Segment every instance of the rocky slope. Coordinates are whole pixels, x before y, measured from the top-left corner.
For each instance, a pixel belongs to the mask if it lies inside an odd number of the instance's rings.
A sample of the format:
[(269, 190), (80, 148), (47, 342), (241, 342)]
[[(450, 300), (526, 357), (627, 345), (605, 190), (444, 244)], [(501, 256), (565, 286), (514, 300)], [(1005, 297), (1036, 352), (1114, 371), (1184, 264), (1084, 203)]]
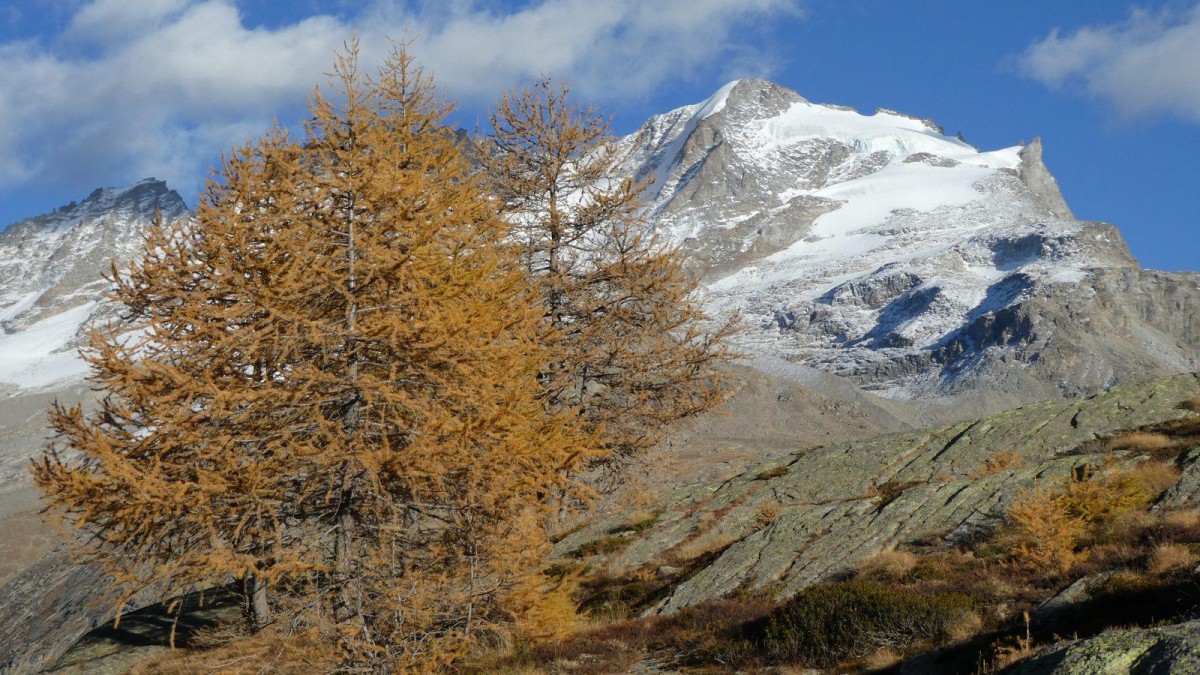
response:
[(868, 117), (843, 107), (810, 103), (794, 92), (763, 80), (741, 80), (725, 86), (706, 101), (654, 117), (621, 142), (630, 153), (630, 172), (653, 177), (651, 217), (659, 231), (690, 254), (715, 309), (744, 313), (749, 329), (740, 339), (745, 350), (809, 364), (894, 398), (920, 398), (987, 389), (1029, 401), (1048, 396), (1080, 393), (1196, 367), (1200, 346), (1195, 323), (1200, 304), (1200, 276), (1142, 271), (1113, 226), (1075, 220), (1042, 160), (1041, 142), (985, 152), (944, 134), (934, 123), (883, 109)]
[(1183, 675), (1200, 672), (1200, 619), (1176, 625), (1145, 629), (1118, 630), (1088, 639), (1069, 642), (1049, 648), (1042, 653), (1016, 667), (1011, 671), (1012, 675), (1092, 675), (1098, 673), (1129, 673), (1137, 675)]
[[(698, 482), (678, 489), (663, 501), (602, 519), (560, 540), (555, 554), (566, 556), (593, 541), (624, 532), (622, 525), (652, 509), (657, 515), (652, 526), (625, 533), (629, 542), (605, 562), (613, 572), (633, 570), (674, 557), (694, 558), (719, 551), (709, 563), (678, 585), (654, 611), (671, 612), (741, 590), (768, 589), (775, 597), (787, 597), (816, 582), (837, 578), (863, 560), (903, 544), (930, 538), (958, 541), (996, 523), (1016, 495), (1036, 483), (1067, 477), (1075, 466), (1104, 464), (1115, 458), (1105, 444), (1092, 442), (1100, 435), (1191, 415), (1178, 404), (1200, 394), (1200, 375), (1186, 374), (1152, 382), (1118, 387), (1100, 395), (1074, 401), (1050, 401), (951, 426), (806, 449), (798, 447), (792, 456), (763, 463), (723, 482)], [(1169, 502), (1180, 506), (1200, 503), (1200, 452), (1193, 451), (1186, 459), (1180, 487), (1167, 495)], [(1015, 453), (1020, 459), (1009, 468), (988, 473), (984, 464), (999, 453)]]
[[(1194, 416), (1178, 404), (1200, 395), (1200, 375), (1188, 374), (1124, 387), (1074, 402), (1049, 401), (958, 425), (800, 449), (727, 478), (700, 476), (663, 494), (625, 501), (625, 508), (563, 537), (554, 552), (573, 563), (590, 542), (620, 539), (616, 552), (583, 555), (589, 569), (638, 578), (643, 571), (677, 574), (665, 565), (683, 559), (698, 560), (650, 612), (666, 614), (722, 597), (759, 592), (783, 599), (816, 582), (842, 578), (861, 561), (904, 544), (959, 541), (994, 525), (1016, 494), (1036, 484), (1057, 480), (1082, 465), (1138, 460), (1096, 439), (1112, 432)], [(103, 591), (102, 578), (56, 553), (0, 588), (0, 607), (9, 608), (9, 620), (0, 625), (0, 672), (36, 672), (57, 661), (79, 638), (112, 615), (94, 601)], [(1189, 673), (1198, 638), (1195, 622), (1154, 629), (1109, 633), (1088, 640), (1051, 646), (1020, 667), (1031, 673), (1136, 672)], [(1182, 476), (1159, 505), (1186, 509), (1200, 503), (1200, 449), (1191, 449), (1181, 461)], [(105, 631), (105, 653), (125, 664), (140, 641), (116, 641)], [(981, 470), (998, 452), (1014, 453), (1021, 459), (998, 469)], [(683, 448), (665, 449), (658, 463), (677, 461)], [(767, 437), (762, 453), (770, 456), (778, 439)], [(926, 672), (915, 661), (910, 672)], [(1134, 662), (1146, 667), (1129, 671)]]

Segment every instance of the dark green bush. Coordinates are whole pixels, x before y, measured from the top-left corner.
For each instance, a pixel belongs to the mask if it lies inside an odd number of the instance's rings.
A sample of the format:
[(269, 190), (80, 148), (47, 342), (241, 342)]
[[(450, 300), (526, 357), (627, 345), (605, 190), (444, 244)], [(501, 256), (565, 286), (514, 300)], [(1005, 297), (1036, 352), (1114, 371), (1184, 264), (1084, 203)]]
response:
[(844, 660), (862, 657), (882, 647), (905, 646), (915, 641), (942, 642), (950, 636), (955, 626), (973, 614), (973, 601), (966, 595), (959, 593), (924, 593), (888, 587), (864, 581), (819, 584), (805, 589), (767, 617), (749, 626), (748, 630), (762, 646), (763, 655), (775, 662), (798, 663), (809, 666), (830, 667)]

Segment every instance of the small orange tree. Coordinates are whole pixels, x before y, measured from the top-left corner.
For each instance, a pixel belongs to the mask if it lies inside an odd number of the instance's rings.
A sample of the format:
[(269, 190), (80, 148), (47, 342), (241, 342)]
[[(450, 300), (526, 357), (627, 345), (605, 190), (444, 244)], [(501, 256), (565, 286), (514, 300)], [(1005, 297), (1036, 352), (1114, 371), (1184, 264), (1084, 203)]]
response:
[(434, 669), (460, 656), (480, 632), (512, 619), (511, 607), (531, 608), (527, 596), (505, 605), (512, 590), (524, 588), (543, 546), (547, 496), (573, 490), (568, 474), (597, 455), (590, 437), (565, 410), (550, 410), (536, 395), (550, 355), (538, 342), (547, 336), (539, 294), (530, 285), (508, 223), (498, 215), (443, 120), (448, 110), (402, 48), (372, 78), (360, 75), (354, 46), (335, 62), (339, 105), (315, 93), (306, 136), (299, 144), (279, 130), (234, 152), (209, 186), (193, 222), (151, 230), (141, 259), (118, 275), (111, 298), (126, 309), (123, 326), (93, 331), (88, 354), (93, 380), (107, 395), (94, 414), (56, 405), (51, 416), (55, 439), (32, 471), (50, 506), (86, 532), (89, 554), (115, 577), (122, 601), (150, 586), (166, 597), (240, 579), (252, 624), (325, 645), (341, 667)]
[(710, 408), (724, 399), (718, 367), (731, 356), (724, 339), (732, 333), (737, 319), (709, 322), (696, 298), (697, 281), (684, 272), (684, 256), (657, 238), (644, 217), (644, 194), (650, 184), (628, 178), (625, 157), (610, 134), (609, 123), (592, 109), (572, 103), (568, 88), (544, 78), (503, 97), (491, 117), (492, 136), (482, 140), (479, 158), (489, 185), (517, 230), (525, 266), (536, 279), (544, 310), (544, 340), (555, 354), (542, 378), (544, 396), (554, 407), (578, 409), (590, 430), (602, 430), (606, 460), (631, 459), (659, 440), (669, 423)]

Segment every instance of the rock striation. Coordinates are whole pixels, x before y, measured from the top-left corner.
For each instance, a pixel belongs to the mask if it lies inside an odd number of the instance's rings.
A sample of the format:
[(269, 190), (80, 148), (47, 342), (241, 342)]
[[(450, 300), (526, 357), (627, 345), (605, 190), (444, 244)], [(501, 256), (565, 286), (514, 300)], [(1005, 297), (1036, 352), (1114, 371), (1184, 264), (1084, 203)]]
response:
[(1014, 675), (1083, 675), (1127, 673), (1133, 675), (1182, 675), (1200, 672), (1200, 619), (1175, 625), (1144, 629), (1116, 630), (1087, 639), (1068, 642), (1055, 645), (1008, 671)]
[[(1200, 375), (1184, 374), (1152, 382), (1118, 387), (1099, 395), (1074, 401), (1048, 401), (961, 424), (797, 451), (793, 456), (765, 463), (720, 483), (698, 483), (680, 488), (663, 502), (653, 527), (631, 537), (628, 544), (606, 562), (615, 571), (633, 570), (680, 554), (687, 559), (717, 552), (713, 560), (681, 583), (654, 611), (667, 612), (726, 596), (738, 589), (764, 589), (783, 599), (814, 583), (838, 578), (863, 560), (901, 545), (931, 539), (952, 541), (970, 537), (995, 525), (1015, 496), (1037, 483), (1061, 479), (1083, 464), (1100, 465), (1114, 457), (1096, 437), (1117, 431), (1191, 415), (1177, 406), (1200, 393)], [(620, 531), (630, 514), (615, 514), (567, 536), (555, 546), (556, 555), (566, 556), (587, 542)], [(1166, 498), (1184, 505), (1200, 498), (1200, 463), (1186, 462), (1180, 488)], [(1015, 453), (1020, 459), (1007, 469), (987, 473), (983, 466), (998, 453)]]

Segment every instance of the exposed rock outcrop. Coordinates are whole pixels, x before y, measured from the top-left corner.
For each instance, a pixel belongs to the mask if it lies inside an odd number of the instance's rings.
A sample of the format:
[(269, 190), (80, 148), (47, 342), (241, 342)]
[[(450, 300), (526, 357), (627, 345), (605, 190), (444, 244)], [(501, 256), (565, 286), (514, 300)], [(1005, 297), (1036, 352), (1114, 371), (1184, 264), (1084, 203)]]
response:
[[(1187, 373), (1150, 383), (1123, 386), (1084, 400), (1046, 402), (947, 427), (801, 451), (788, 459), (761, 465), (719, 484), (702, 484), (681, 489), (663, 504), (657, 522), (607, 561), (614, 570), (634, 569), (675, 555), (689, 557), (720, 550), (715, 559), (679, 585), (656, 610), (664, 613), (724, 596), (740, 588), (767, 589), (784, 598), (811, 584), (847, 573), (857, 562), (900, 545), (932, 537), (953, 540), (969, 537), (994, 525), (1012, 499), (1032, 484), (1064, 478), (1079, 464), (1099, 465), (1113, 457), (1104, 443), (1089, 443), (1099, 435), (1185, 416), (1178, 403), (1200, 394), (1200, 377)], [(624, 516), (612, 516), (561, 540), (554, 551), (564, 556), (590, 540), (620, 529)], [(999, 453), (1015, 453), (1019, 460), (1003, 470), (987, 472), (985, 462)], [(1175, 499), (1190, 500), (1198, 497), (1182, 488)]]
[(1008, 671), (1013, 675), (1187, 675), (1200, 672), (1200, 619), (1175, 625), (1155, 628), (1111, 631), (1088, 639), (1057, 644)]
[(1043, 203), (1055, 217), (1064, 220), (1073, 220), (1074, 216), (1065, 201), (1059, 189), (1056, 181), (1042, 160), (1043, 150), (1042, 142), (1040, 137), (1035, 137), (1032, 142), (1021, 151), (1020, 177), (1025, 186), (1035, 195), (1041, 199)]

